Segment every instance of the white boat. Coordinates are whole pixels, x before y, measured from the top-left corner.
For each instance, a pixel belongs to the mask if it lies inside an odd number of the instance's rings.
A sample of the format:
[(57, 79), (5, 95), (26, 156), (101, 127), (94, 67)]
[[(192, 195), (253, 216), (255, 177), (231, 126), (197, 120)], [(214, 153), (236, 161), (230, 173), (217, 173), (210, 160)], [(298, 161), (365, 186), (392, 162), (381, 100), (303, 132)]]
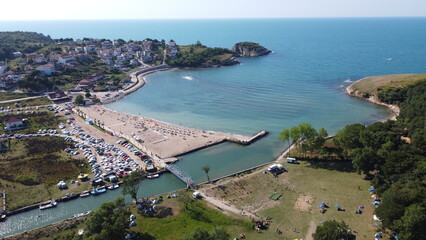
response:
[(48, 209), (54, 207), (58, 206), (57, 205), (57, 202), (52, 200), (53, 201), (51, 201), (48, 203), (44, 203), (40, 204), (39, 209), (42, 210)]
[(85, 191), (81, 193), (80, 196), (82, 198), (90, 196), (90, 191)]
[(118, 184), (116, 184), (108, 186), (109, 191), (110, 190), (114, 190), (120, 187), (119, 186)]
[(159, 174), (154, 174), (152, 175), (148, 175), (147, 178), (149, 179), (158, 178), (159, 176)]

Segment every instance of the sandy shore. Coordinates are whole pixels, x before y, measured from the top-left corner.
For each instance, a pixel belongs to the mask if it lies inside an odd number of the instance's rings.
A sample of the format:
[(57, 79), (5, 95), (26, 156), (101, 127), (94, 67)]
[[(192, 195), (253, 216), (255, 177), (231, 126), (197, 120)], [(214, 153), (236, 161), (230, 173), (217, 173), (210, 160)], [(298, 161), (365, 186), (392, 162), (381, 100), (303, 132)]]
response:
[(345, 89), (346, 94), (355, 97), (368, 101), (375, 104), (387, 107), (391, 112), (392, 113), (390, 117), (387, 119), (385, 120), (396, 120), (396, 119), (400, 112), (400, 108), (398, 106), (381, 102), (376, 95), (372, 95), (367, 98), (363, 97), (363, 93), (356, 90), (354, 90), (353, 85), (358, 82), (363, 80), (364, 78), (354, 82), (349, 86)]

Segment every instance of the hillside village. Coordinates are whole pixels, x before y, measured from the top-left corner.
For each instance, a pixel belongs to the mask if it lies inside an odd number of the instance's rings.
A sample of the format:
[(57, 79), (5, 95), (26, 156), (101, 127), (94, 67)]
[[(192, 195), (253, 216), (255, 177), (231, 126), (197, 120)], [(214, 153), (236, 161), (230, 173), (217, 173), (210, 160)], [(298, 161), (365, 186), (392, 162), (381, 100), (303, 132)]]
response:
[[(9, 59), (3, 59), (0, 63), (0, 89), (11, 90), (18, 88), (25, 89), (32, 91), (59, 90), (77, 91), (94, 90), (100, 91), (111, 90), (117, 90), (130, 81), (129, 77), (123, 74), (139, 66), (143, 66), (159, 64), (163, 63), (166, 58), (172, 59), (176, 57), (179, 51), (178, 46), (173, 40), (168, 42), (149, 39), (134, 42), (121, 40), (102, 40), (90, 38), (84, 38), (83, 40), (63, 39), (53, 41), (45, 47), (37, 51), (27, 54), (17, 51), (12, 53)], [(41, 86), (28, 84), (24, 84), (23, 80), (32, 80), (35, 76), (51, 82), (50, 84), (42, 83)], [(119, 80), (116, 76), (120, 76)]]

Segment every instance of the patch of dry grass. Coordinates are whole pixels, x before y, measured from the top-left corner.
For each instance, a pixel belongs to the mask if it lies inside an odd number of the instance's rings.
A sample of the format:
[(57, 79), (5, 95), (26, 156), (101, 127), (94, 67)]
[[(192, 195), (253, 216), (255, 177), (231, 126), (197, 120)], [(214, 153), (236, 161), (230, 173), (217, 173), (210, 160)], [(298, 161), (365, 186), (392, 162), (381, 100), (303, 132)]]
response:
[(372, 95), (376, 95), (377, 97), (378, 88), (385, 88), (383, 87), (390, 88), (390, 87), (397, 88), (401, 88), (418, 83), (418, 82), (426, 80), (426, 74), (396, 74), (392, 75), (388, 75), (368, 77), (360, 80), (352, 84), (351, 87), (353, 91), (358, 91), (362, 93), (368, 93)]

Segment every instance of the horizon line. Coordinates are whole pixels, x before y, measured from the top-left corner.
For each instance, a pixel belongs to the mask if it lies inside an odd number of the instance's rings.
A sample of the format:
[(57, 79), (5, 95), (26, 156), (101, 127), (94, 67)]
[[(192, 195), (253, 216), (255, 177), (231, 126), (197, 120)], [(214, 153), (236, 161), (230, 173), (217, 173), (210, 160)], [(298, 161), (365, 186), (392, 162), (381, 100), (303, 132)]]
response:
[(122, 20), (257, 20), (288, 19), (349, 19), (354, 18), (358, 19), (367, 18), (426, 18), (426, 16), (332, 16), (328, 17), (320, 16), (315, 17), (237, 17), (213, 18), (215, 17), (209, 18), (97, 18), (89, 19), (91, 18), (73, 19), (0, 19), (0, 22), (11, 21), (90, 21), (111, 20), (117, 21)]

